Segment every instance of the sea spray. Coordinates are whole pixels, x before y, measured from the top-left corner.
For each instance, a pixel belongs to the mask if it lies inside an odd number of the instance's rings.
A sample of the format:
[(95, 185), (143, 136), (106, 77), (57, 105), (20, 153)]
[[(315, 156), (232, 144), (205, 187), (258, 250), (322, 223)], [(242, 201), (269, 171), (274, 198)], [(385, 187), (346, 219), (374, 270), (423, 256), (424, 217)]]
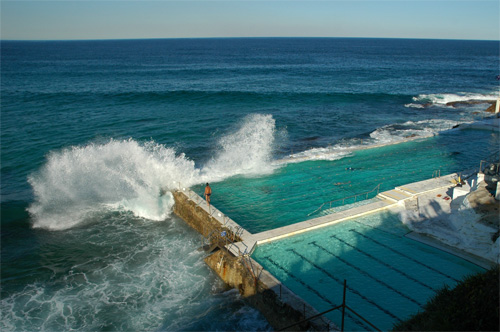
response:
[(182, 154), (176, 155), (174, 150), (152, 142), (141, 144), (131, 139), (121, 141), (111, 140), (107, 143), (73, 147), (50, 153), (45, 164), (40, 171), (29, 176), (28, 180), (34, 191), (35, 201), (28, 209), (34, 221), (33, 226), (57, 230), (71, 228), (92, 216), (110, 208), (131, 211), (137, 216), (155, 220), (165, 219), (169, 215), (173, 202), (171, 195), (161, 193), (175, 187), (178, 181), (189, 187), (199, 175), (192, 162)]
[(136, 216), (154, 220), (163, 220), (169, 217), (174, 202), (170, 190), (206, 182), (219, 181), (237, 174), (258, 174), (272, 172), (273, 168), (271, 161), (275, 132), (275, 121), (271, 115), (254, 114), (243, 119), (239, 129), (220, 138), (215, 155), (201, 170), (195, 167), (195, 163), (182, 153), (177, 154), (175, 150), (152, 141), (140, 143), (132, 139), (124, 140), (112, 140), (103, 144), (91, 143), (87, 145), (72, 147), (49, 153), (46, 164), (37, 172), (29, 176), (28, 180), (33, 189), (35, 200), (28, 209), (32, 217), (34, 227), (58, 230), (67, 229), (86, 221), (98, 219), (100, 214), (110, 210), (119, 210), (130, 211)]
[(217, 148), (215, 155), (202, 170), (202, 173), (213, 181), (218, 181), (230, 176), (243, 174), (248, 175), (271, 173), (274, 168), (271, 162), (274, 145), (275, 141), (276, 127), (275, 121), (271, 115), (253, 114), (245, 117), (239, 129), (223, 137), (218, 141)]

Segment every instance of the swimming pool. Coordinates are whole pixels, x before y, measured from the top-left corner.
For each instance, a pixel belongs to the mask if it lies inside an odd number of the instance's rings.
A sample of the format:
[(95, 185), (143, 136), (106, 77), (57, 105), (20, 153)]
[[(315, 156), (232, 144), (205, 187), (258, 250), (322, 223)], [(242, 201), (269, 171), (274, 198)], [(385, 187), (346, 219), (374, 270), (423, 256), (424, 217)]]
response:
[[(418, 312), (429, 299), (444, 285), (452, 287), (464, 276), (485, 270), (458, 257), (405, 237), (409, 231), (399, 220), (396, 212), (386, 211), (351, 220), (282, 240), (258, 246), (251, 256), (295, 293), (321, 312), (341, 304), (343, 292), (343, 280), (347, 281), (346, 303), (378, 328), (384, 330), (390, 330), (394, 324)], [(365, 323), (347, 310), (345, 324), (345, 330), (373, 330)], [(340, 327), (341, 312), (337, 310), (325, 315)]]
[[(349, 156), (337, 160), (307, 161), (296, 163), (287, 163), (277, 169), (271, 174), (253, 177), (236, 176), (221, 182), (211, 184), (213, 189), (212, 204), (250, 232), (255, 233), (295, 223), (319, 216), (314, 213), (323, 203), (371, 191), (368, 195), (358, 196), (364, 199), (373, 198), (377, 193), (374, 189), (380, 184), (379, 191), (389, 190), (402, 185), (431, 178), (437, 170), (443, 175), (461, 171), (479, 166), (479, 162), (498, 149), (498, 134), (477, 130), (453, 130), (429, 138), (381, 147), (352, 151)], [(192, 188), (201, 195), (203, 192), (203, 186)], [(344, 202), (352, 204), (352, 199)], [(336, 205), (343, 203), (341, 199)]]

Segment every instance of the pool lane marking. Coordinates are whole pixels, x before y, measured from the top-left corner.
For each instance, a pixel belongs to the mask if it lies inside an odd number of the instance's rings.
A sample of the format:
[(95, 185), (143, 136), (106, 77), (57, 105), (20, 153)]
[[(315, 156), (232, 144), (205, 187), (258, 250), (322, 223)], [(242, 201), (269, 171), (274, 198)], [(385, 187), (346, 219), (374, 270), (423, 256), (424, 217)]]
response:
[(264, 257), (264, 260), (265, 259), (288, 275), (301, 284), (309, 290), (315, 294), (324, 301), (326, 302), (333, 307), (338, 306), (327, 298), (316, 290), (307, 284), (288, 270), (283, 267), (269, 257)]
[[(302, 280), (276, 262), (268, 256), (269, 257), (264, 257), (264, 258), (276, 267), (281, 270), (306, 288), (311, 292), (318, 296), (321, 299), (333, 307), (334, 307), (338, 306), (316, 290), (310, 286), (308, 285)], [(371, 329), (365, 325), (362, 321), (358, 320), (355, 316), (353, 316), (348, 312), (346, 312), (346, 315), (357, 325), (363, 327), (366, 331), (370, 331)]]
[(335, 235), (332, 235), (329, 237), (334, 238), (350, 247), (368, 257), (376, 261), (390, 269), (417, 283), (426, 288), (434, 292), (438, 291), (437, 290), (430, 286), (413, 277), (402, 271), (396, 268), (376, 257), (370, 254), (365, 252), (358, 248), (341, 239)]
[[(388, 310), (384, 308), (372, 300), (363, 295), (358, 291), (347, 285), (346, 287), (353, 293), (357, 295), (367, 302), (378, 308), (380, 310), (389, 316), (398, 321), (401, 322), (401, 319)], [(292, 252), (296, 255), (300, 257), (304, 260), (306, 261), (314, 267), (319, 270), (338, 283), (342, 285), (343, 285), (343, 282), (320, 266), (319, 266), (306, 257), (299, 253), (293, 249), (288, 249), (286, 250)]]
[(412, 257), (405, 254), (394, 249), (389, 246), (378, 241), (359, 232), (353, 229), (349, 230), (361, 236), (389, 250), (410, 260), (416, 263), (425, 267), (430, 270), (442, 275), (456, 282), (460, 281), (456, 279), (451, 276), (436, 269), (424, 263), (417, 260)]
[(414, 299), (410, 296), (405, 294), (370, 274), (366, 271), (348, 262), (339, 256), (325, 248), (317, 244), (316, 241), (315, 241), (308, 243), (317, 247), (349, 266), (355, 269), (362, 274), (370, 278), (403, 297), (417, 305), (421, 307), (423, 306), (423, 304)]

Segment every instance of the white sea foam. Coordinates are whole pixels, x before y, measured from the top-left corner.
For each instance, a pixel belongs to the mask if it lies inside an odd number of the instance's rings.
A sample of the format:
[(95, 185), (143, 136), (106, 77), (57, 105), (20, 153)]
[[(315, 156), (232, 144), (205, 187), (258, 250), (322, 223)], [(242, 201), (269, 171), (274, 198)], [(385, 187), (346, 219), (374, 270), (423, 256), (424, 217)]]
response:
[(331, 161), (341, 159), (348, 156), (352, 154), (353, 146), (349, 148), (338, 145), (322, 148), (312, 148), (298, 153), (292, 154), (285, 158), (277, 162), (277, 164), (290, 163), (296, 163), (305, 161), (316, 160), (324, 160)]
[(293, 154), (279, 161), (280, 163), (301, 162), (311, 160), (336, 160), (351, 156), (354, 151), (386, 145), (399, 143), (410, 140), (428, 137), (436, 135), (442, 131), (449, 130), (461, 122), (451, 120), (439, 119), (430, 119), (432, 120), (413, 121), (409, 121), (399, 124), (392, 124), (381, 127), (370, 133), (369, 138), (353, 138), (344, 140), (338, 144), (323, 148), (313, 148), (308, 150)]
[(28, 180), (33, 188), (35, 201), (28, 209), (34, 220), (33, 227), (59, 230), (73, 227), (109, 209), (131, 211), (134, 215), (153, 220), (163, 220), (169, 217), (174, 201), (168, 190), (191, 186), (202, 182), (217, 181), (238, 174), (254, 174), (270, 172), (274, 169), (271, 159), (275, 132), (275, 122), (272, 116), (256, 114), (245, 118), (238, 129), (221, 138), (214, 158), (201, 169), (196, 168), (194, 163), (183, 154), (176, 154), (175, 150), (153, 142), (142, 144), (132, 139), (119, 141), (113, 140), (103, 144), (90, 144), (83, 146), (73, 147), (50, 153), (45, 164), (40, 171), (29, 176)]
[[(54, 269), (53, 275), (44, 282), (44, 277), (26, 285), (23, 289), (7, 294), (0, 301), (1, 316), (0, 331), (93, 331), (105, 329), (116, 331), (173, 330), (189, 329), (194, 330), (229, 329), (235, 327), (239, 330), (245, 327), (238, 316), (238, 310), (253, 310), (240, 301), (238, 292), (219, 297), (210, 293), (222, 291), (223, 286), (213, 274), (208, 274), (208, 268), (203, 261), (204, 253), (196, 250), (199, 245), (197, 238), (175, 223), (165, 223), (160, 227), (145, 223), (138, 225), (129, 221), (125, 214), (111, 216), (98, 228), (82, 228), (70, 230), (54, 238), (48, 244), (64, 251), (45, 256), (42, 249), (40, 263), (43, 269)], [(206, 315), (219, 317), (218, 308), (223, 308), (229, 322), (225, 325), (218, 323), (213, 328), (195, 325), (212, 320), (198, 318)], [(254, 326), (248, 326), (248, 330), (254, 330), (257, 323), (262, 330), (268, 328), (264, 319), (254, 316)], [(82, 244), (74, 244), (75, 239), (82, 239)], [(65, 268), (60, 268), (63, 261)]]
[(418, 104), (412, 103), (405, 105), (406, 107), (423, 108), (427, 105), (445, 106), (449, 103), (454, 102), (481, 101), (490, 100), (496, 100), (498, 97), (498, 92), (494, 92), (487, 94), (471, 93), (463, 92), (465, 93), (454, 94), (450, 93), (434, 94), (422, 94), (416, 97), (413, 97), (413, 100)]
[(427, 137), (435, 135), (442, 131), (448, 130), (460, 123), (456, 121), (443, 119), (429, 119), (431, 120), (413, 121), (408, 121), (404, 123), (387, 125), (377, 129), (370, 134), (370, 136), (373, 140), (372, 144), (387, 144), (399, 142), (411, 138)]
[(408, 104), (403, 105), (408, 108), (417, 108), (422, 109), (426, 107), (422, 104), (410, 103)]

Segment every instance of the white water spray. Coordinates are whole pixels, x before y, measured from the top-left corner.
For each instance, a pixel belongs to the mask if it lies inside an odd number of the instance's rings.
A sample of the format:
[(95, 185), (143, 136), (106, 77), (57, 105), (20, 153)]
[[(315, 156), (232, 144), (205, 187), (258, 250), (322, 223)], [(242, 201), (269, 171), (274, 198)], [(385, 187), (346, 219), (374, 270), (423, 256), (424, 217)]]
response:
[(175, 151), (152, 142), (141, 145), (133, 140), (118, 141), (112, 140), (105, 144), (91, 144), (81, 147), (74, 147), (49, 154), (47, 162), (39, 173), (30, 176), (28, 180), (33, 188), (36, 201), (28, 208), (34, 220), (34, 227), (53, 229), (64, 229), (72, 227), (95, 214), (107, 209), (114, 209), (131, 211), (137, 216), (155, 220), (163, 220), (169, 215), (173, 202), (171, 195), (160, 195), (161, 189), (170, 189), (175, 187), (175, 181), (181, 181), (186, 185), (191, 185), (198, 175), (193, 163), (182, 155), (176, 156)]
[(219, 181), (230, 176), (242, 174), (260, 174), (272, 172), (274, 168), (271, 162), (276, 130), (275, 127), (275, 121), (271, 115), (254, 114), (245, 117), (241, 126), (237, 131), (221, 138), (218, 143), (218, 149), (215, 156), (211, 159), (203, 169), (202, 173), (213, 181)]
[(237, 174), (253, 174), (270, 172), (273, 168), (270, 161), (274, 142), (275, 122), (271, 115), (256, 114), (246, 117), (238, 130), (221, 138), (215, 155), (202, 170), (195, 168), (195, 164), (183, 154), (176, 155), (175, 150), (153, 142), (141, 144), (131, 139), (122, 141), (112, 140), (104, 144), (89, 144), (85, 146), (68, 148), (58, 152), (52, 152), (48, 155), (46, 163), (39, 172), (29, 176), (28, 180), (33, 188), (35, 201), (28, 209), (34, 221), (34, 227), (58, 230), (71, 228), (108, 210), (117, 211), (130, 211), (136, 216), (154, 220), (163, 220), (169, 217), (174, 201), (168, 190), (188, 187), (205, 182), (219, 181)]

